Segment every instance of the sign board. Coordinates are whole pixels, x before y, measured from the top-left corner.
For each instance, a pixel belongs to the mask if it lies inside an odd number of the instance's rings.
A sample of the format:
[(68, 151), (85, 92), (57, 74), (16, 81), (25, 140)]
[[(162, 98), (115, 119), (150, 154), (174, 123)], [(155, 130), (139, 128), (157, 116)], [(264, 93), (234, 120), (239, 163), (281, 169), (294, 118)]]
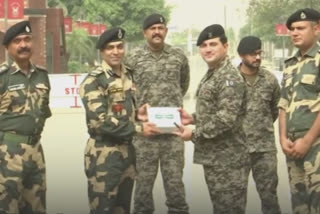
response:
[(50, 74), (49, 77), (51, 86), (50, 99), (50, 107), (53, 108), (80, 108), (82, 107), (82, 103), (81, 99), (79, 95), (79, 88), (80, 84), (83, 80), (87, 74)]
[[(23, 19), (24, 17), (24, 0), (7, 0), (7, 13), (8, 19)], [(0, 0), (0, 18), (5, 18), (5, 0)]]
[(285, 24), (276, 24), (276, 35), (279, 36), (289, 36), (290, 31), (289, 30)]
[(72, 21), (73, 20), (72, 17), (65, 17), (64, 19), (64, 23), (65, 33), (72, 33), (73, 28), (71, 27), (73, 27), (72, 24), (73, 24)]

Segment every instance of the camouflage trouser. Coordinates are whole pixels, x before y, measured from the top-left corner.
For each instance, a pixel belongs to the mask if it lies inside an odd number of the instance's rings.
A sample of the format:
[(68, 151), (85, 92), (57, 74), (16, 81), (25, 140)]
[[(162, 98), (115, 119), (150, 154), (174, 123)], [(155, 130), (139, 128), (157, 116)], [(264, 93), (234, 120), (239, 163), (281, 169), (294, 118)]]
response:
[(277, 155), (275, 151), (270, 152), (258, 152), (250, 153), (250, 162), (252, 173), (253, 178), (256, 184), (257, 191), (259, 194), (261, 200), (262, 210), (262, 214), (281, 214), (277, 193), (278, 178), (277, 171)]
[(127, 144), (108, 146), (104, 143), (98, 142), (90, 138), (88, 141), (85, 151), (85, 172), (88, 179), (88, 194), (90, 209), (90, 214), (130, 214), (130, 208), (131, 198), (135, 175), (135, 152), (132, 144), (127, 145)]
[[(203, 165), (205, 178), (209, 192), (213, 207), (213, 214), (245, 214), (247, 197), (247, 188), (249, 172), (249, 166), (246, 165), (238, 166), (227, 163), (222, 167), (216, 167), (205, 165)], [(225, 162), (228, 162), (227, 158)], [(244, 162), (248, 164), (248, 161)], [(246, 155), (247, 159), (249, 157)]]
[(150, 138), (146, 138), (141, 136), (135, 138), (134, 145), (136, 149), (137, 163), (137, 175), (135, 192), (134, 197), (134, 214), (150, 214), (154, 212), (154, 204), (152, 192), (154, 183), (158, 172), (159, 162), (166, 196), (166, 206), (167, 204), (169, 214), (187, 214), (189, 209), (185, 199), (185, 192), (184, 185), (182, 180), (184, 164), (184, 143), (181, 138), (171, 135), (162, 135)]
[(0, 213), (13, 214), (46, 214), (46, 189), (45, 166), (44, 156), (41, 144), (39, 143), (32, 145), (10, 141), (4, 139), (0, 144)]
[(318, 138), (311, 148), (307, 155), (303, 159), (295, 160), (288, 157), (287, 156), (288, 175), (289, 173), (290, 187), (292, 196), (291, 200), (292, 204), (293, 214), (320, 214), (320, 138)]

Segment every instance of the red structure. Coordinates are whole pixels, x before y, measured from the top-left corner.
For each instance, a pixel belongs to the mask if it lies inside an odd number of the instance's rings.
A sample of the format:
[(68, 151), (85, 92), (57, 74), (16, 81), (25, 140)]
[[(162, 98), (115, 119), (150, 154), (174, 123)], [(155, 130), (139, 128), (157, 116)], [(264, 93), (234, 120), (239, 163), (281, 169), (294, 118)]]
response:
[[(18, 22), (24, 19), (30, 21), (33, 30), (34, 46), (34, 52), (32, 58), (33, 62), (47, 68), (50, 73), (67, 73), (67, 62), (68, 58), (66, 52), (65, 32), (64, 27), (64, 17), (62, 9), (47, 8), (47, 0), (8, 0), (8, 5), (13, 2), (23, 2), (24, 6), (23, 15), (15, 16), (15, 19), (12, 18), (13, 13), (9, 14), (10, 8), (8, 7), (8, 13), (7, 26), (9, 27)], [(4, 0), (0, 0), (0, 40), (2, 41), (5, 30), (5, 19), (1, 18), (2, 14), (2, 11)], [(0, 63), (5, 62), (5, 48), (0, 44)], [(17, 3), (12, 6), (17, 10)]]

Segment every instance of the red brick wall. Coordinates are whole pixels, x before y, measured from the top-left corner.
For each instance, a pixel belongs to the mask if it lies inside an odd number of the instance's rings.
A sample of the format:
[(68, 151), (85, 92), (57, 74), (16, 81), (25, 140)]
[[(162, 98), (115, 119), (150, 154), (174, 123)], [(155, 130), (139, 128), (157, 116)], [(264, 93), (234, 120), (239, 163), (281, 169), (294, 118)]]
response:
[(47, 35), (49, 34), (53, 36), (53, 69), (54, 67), (53, 73), (63, 73), (67, 72), (67, 67), (65, 59), (66, 52), (65, 43), (65, 37), (60, 35), (64, 35), (64, 21), (63, 10), (61, 9), (56, 9), (48, 8), (47, 11)]
[(46, 17), (30, 17), (29, 20), (31, 24), (32, 29), (33, 41), (33, 49), (32, 62), (41, 66), (46, 67)]
[(43, 8), (43, 9), (47, 7), (47, 0), (25, 0), (25, 6), (27, 2), (28, 6), (26, 7), (31, 8), (35, 8), (39, 9)]

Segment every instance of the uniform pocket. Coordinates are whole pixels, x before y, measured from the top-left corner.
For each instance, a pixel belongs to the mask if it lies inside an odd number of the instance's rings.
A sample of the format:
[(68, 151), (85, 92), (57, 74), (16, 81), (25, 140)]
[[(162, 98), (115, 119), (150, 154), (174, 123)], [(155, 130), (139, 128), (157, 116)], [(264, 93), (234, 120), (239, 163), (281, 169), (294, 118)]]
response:
[(301, 88), (302, 89), (297, 91), (297, 96), (298, 100), (305, 99), (309, 99), (313, 100), (317, 99), (320, 88), (319, 84), (317, 84), (317, 76), (312, 74), (304, 74), (301, 79), (300, 82)]
[(164, 69), (166, 73), (168, 80), (173, 81), (181, 82), (180, 81), (180, 67), (181, 67), (179, 63), (175, 62), (173, 63), (171, 63), (165, 64)]

